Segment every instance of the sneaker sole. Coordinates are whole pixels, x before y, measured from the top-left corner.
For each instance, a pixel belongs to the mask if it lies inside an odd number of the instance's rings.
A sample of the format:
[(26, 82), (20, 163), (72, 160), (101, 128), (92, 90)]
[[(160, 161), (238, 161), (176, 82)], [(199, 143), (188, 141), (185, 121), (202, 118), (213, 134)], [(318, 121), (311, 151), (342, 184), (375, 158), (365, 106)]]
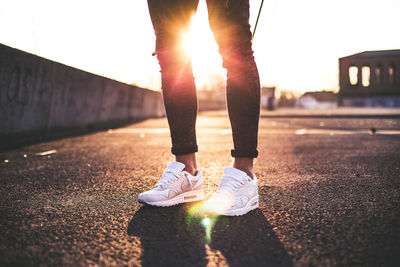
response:
[(254, 197), (249, 201), (248, 201), (245, 207), (239, 209), (229, 210), (226, 211), (221, 213), (221, 215), (230, 216), (239, 216), (244, 215), (253, 210), (259, 207), (259, 195), (258, 195)]
[(151, 202), (147, 202), (139, 200), (138, 199), (139, 203), (146, 204), (159, 207), (166, 207), (173, 206), (178, 204), (190, 202), (199, 201), (204, 199), (204, 191), (202, 190), (198, 190), (196, 191), (191, 191), (180, 194), (171, 199), (163, 201)]

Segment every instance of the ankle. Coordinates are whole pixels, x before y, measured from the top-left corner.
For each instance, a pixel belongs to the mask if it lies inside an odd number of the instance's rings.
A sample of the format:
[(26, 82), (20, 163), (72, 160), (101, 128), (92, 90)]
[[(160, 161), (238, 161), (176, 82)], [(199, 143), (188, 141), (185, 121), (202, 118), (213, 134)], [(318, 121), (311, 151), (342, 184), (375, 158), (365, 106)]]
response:
[(252, 179), (256, 178), (255, 177), (255, 175), (253, 171), (253, 170), (243, 168), (239, 168), (234, 166), (233, 167), (240, 170), (244, 172)]
[(251, 158), (235, 158), (233, 163), (233, 167), (242, 171), (246, 173), (250, 178), (254, 179), (255, 177), (255, 175), (253, 169), (253, 159)]
[(197, 172), (197, 168), (186, 168), (185, 166), (184, 171), (185, 171), (189, 173), (194, 176), (196, 176)]
[(185, 166), (184, 171), (186, 171), (193, 175), (195, 175), (197, 171), (195, 153), (191, 153), (189, 154), (176, 156), (176, 161), (184, 164)]

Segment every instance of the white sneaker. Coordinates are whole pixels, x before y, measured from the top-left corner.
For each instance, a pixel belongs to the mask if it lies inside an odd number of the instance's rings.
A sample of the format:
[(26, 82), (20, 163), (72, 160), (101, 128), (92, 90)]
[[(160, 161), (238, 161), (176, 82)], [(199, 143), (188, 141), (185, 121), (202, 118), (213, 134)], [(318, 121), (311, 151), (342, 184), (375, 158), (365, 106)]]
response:
[(162, 177), (156, 185), (154, 189), (139, 194), (138, 199), (140, 203), (163, 207), (175, 205), (181, 203), (202, 200), (204, 197), (202, 173), (199, 169), (194, 177), (189, 172), (182, 170), (186, 167), (183, 163), (177, 162), (170, 162), (162, 175)]
[(210, 212), (228, 216), (236, 216), (243, 215), (254, 209), (258, 208), (259, 204), (258, 186), (256, 178), (252, 179), (244, 172), (238, 169), (231, 167), (226, 167), (219, 187), (209, 200), (204, 203), (204, 210)]

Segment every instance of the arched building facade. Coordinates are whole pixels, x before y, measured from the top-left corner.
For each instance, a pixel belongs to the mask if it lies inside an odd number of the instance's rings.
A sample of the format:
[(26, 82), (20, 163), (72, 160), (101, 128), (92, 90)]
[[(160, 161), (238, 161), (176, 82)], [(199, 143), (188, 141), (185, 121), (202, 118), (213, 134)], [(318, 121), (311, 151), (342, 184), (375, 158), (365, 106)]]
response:
[(338, 104), (341, 106), (359, 106), (382, 107), (400, 107), (400, 50), (384, 50), (382, 51), (368, 51), (347, 56), (339, 59), (339, 80), (340, 90), (338, 96)]

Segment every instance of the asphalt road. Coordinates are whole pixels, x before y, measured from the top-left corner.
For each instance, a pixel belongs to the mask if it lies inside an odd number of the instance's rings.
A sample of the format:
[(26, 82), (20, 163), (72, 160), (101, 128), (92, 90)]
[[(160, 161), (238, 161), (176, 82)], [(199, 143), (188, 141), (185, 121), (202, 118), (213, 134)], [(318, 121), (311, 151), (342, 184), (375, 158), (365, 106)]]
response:
[[(259, 147), (260, 155), (256, 163), (256, 174), (259, 180), (260, 208), (242, 217), (213, 217), (212, 224), (206, 227), (192, 212), (194, 205), (190, 204), (164, 208), (153, 208), (137, 203), (137, 196), (141, 191), (148, 190), (157, 182), (167, 162), (171, 160), (169, 135), (165, 119), (152, 119), (117, 129), (42, 143), (12, 150), (0, 154), (0, 266), (82, 266), (111, 265), (156, 266), (216, 266), (220, 265), (243, 266), (399, 266), (400, 262), (400, 152), (400, 118), (274, 118), (262, 117), (260, 124)], [(223, 113), (204, 113), (198, 117), (198, 165), (204, 173), (207, 196), (217, 188), (224, 167), (231, 163), (229, 152), (232, 146), (228, 119)]]

